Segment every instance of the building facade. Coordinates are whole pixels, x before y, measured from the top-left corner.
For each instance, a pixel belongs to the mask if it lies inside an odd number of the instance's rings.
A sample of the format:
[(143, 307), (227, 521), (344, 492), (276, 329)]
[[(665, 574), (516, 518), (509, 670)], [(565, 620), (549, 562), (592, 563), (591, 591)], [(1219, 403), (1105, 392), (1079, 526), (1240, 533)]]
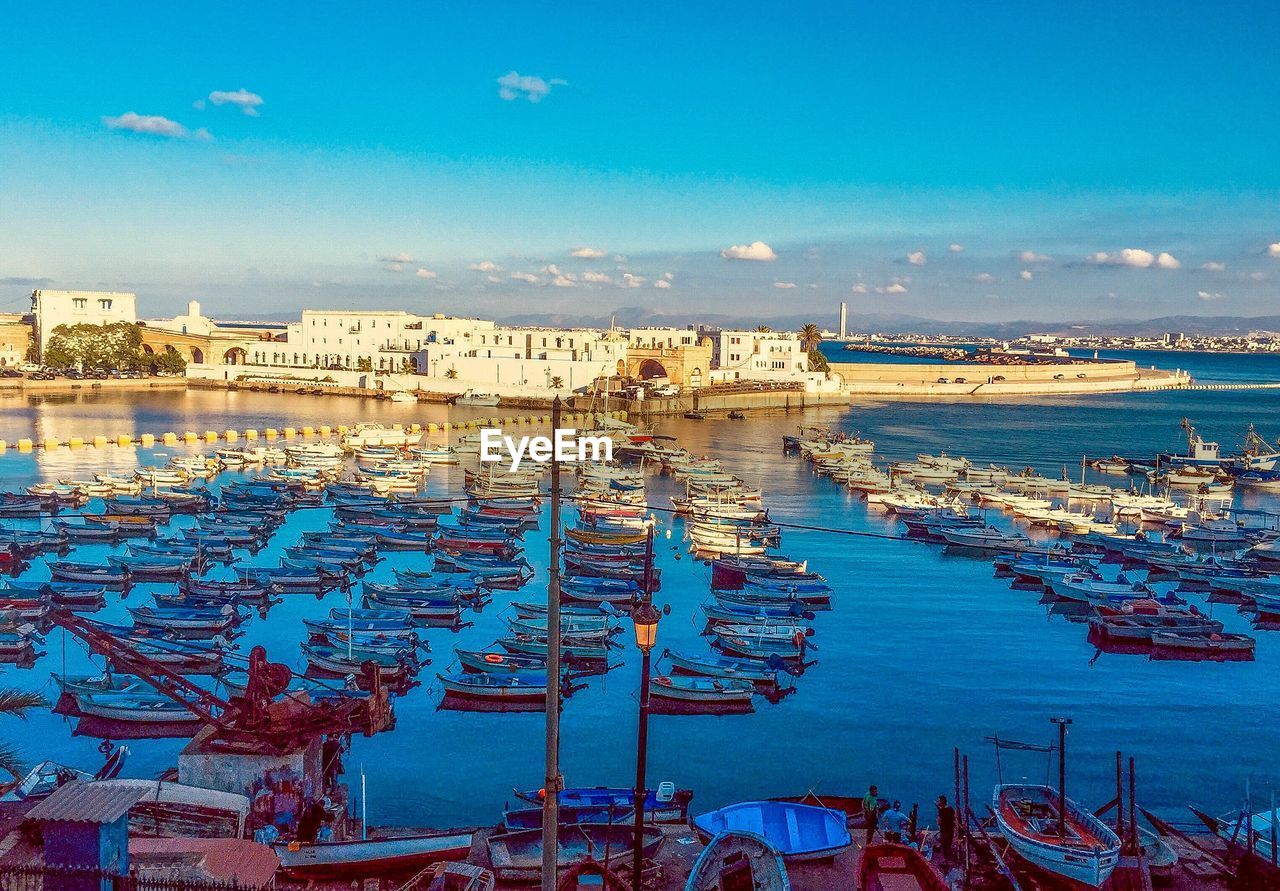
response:
[(803, 380), (808, 372), (808, 357), (800, 337), (797, 333), (764, 331), (721, 330), (714, 337), (714, 350), (713, 359), (716, 379), (723, 381), (745, 379), (782, 381), (789, 380)]
[(28, 317), (18, 314), (0, 314), (0, 367), (12, 367), (26, 362), (31, 353), (32, 339), (32, 325)]
[(60, 325), (90, 324), (103, 325), (121, 322), (136, 323), (136, 294), (128, 292), (45, 290), (41, 289), (32, 291), (31, 313), (34, 320), (34, 338), (38, 348), (38, 354), (42, 356), (54, 329)]

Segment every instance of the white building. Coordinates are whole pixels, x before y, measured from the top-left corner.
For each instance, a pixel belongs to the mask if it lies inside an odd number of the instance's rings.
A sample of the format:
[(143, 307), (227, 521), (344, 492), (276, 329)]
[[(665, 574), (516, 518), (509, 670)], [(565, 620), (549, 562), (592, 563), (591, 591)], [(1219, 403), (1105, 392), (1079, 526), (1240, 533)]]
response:
[(287, 342), (263, 343), (248, 354), (247, 361), (252, 364), (309, 368), (398, 372), (413, 369), (415, 354), (429, 343), (468, 343), (473, 332), (492, 329), (494, 322), (445, 316), (422, 316), (398, 310), (304, 310), (300, 321), (287, 326)]
[(42, 357), (54, 329), (60, 325), (90, 324), (103, 325), (121, 322), (136, 323), (136, 294), (128, 292), (44, 290), (33, 290), (31, 297), (35, 331), (34, 336), (39, 352)]
[(799, 334), (787, 332), (733, 331), (719, 331), (713, 339), (713, 378), (722, 381), (743, 379), (762, 380), (803, 380), (808, 372), (808, 357)]
[(450, 339), (440, 338), (428, 342), (415, 356), (418, 373), (436, 380), (451, 380), (479, 386), (575, 390), (588, 385), (600, 376), (624, 373), (628, 342), (621, 333), (589, 329), (559, 329), (497, 326), (489, 322), (487, 327), (461, 333)]

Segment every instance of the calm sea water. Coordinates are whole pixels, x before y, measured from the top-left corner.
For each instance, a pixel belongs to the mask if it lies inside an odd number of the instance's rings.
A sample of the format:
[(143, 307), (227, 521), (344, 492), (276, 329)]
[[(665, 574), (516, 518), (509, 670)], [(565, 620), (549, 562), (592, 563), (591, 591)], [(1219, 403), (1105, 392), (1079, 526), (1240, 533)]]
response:
[[(1075, 795), (1096, 806), (1109, 798), (1115, 749), (1137, 757), (1142, 803), (1180, 819), (1189, 800), (1219, 811), (1236, 806), (1249, 779), (1257, 795), (1280, 784), (1275, 754), (1280, 737), (1272, 708), (1280, 665), (1280, 634), (1260, 633), (1256, 663), (1156, 663), (1137, 656), (1095, 655), (1083, 627), (1049, 615), (1033, 593), (1010, 589), (986, 561), (945, 554), (934, 546), (883, 538), (789, 530), (783, 550), (827, 575), (836, 589), (835, 610), (816, 616), (816, 663), (798, 680), (795, 694), (743, 716), (654, 716), (650, 736), (650, 777), (693, 787), (696, 811), (747, 798), (803, 792), (858, 793), (873, 781), (888, 795), (924, 804), (951, 790), (952, 748), (970, 753), (975, 797), (984, 797), (996, 775), (988, 734), (1047, 742), (1050, 715), (1071, 715), (1071, 784)], [(668, 420), (658, 425), (696, 453), (714, 454), (750, 482), (762, 485), (774, 519), (893, 536), (896, 525), (782, 451), (780, 437), (802, 423), (824, 423), (872, 437), (880, 453), (896, 458), (943, 450), (986, 462), (1078, 472), (1081, 455), (1137, 454), (1184, 445), (1178, 419), (1189, 416), (1206, 435), (1234, 448), (1250, 421), (1269, 437), (1280, 435), (1280, 398), (1271, 391), (1180, 392), (1009, 402), (860, 403), (851, 407), (755, 416), (745, 422)], [(449, 670), (453, 647), (482, 648), (502, 634), (510, 600), (537, 597), (546, 577), (546, 521), (524, 540), (538, 575), (521, 593), (503, 592), (461, 632), (427, 631), (434, 653), (420, 686), (396, 702), (398, 728), (371, 739), (357, 738), (347, 765), (354, 788), (362, 764), (367, 774), (369, 817), (373, 823), (442, 826), (496, 822), (512, 788), (541, 785), (543, 715), (440, 712), (434, 672)], [(445, 409), (347, 399), (195, 391), (0, 401), (0, 436), (155, 432), (351, 422), (441, 420)], [(629, 784), (633, 775), (639, 661), (633, 647), (618, 651), (626, 665), (571, 697), (563, 711), (563, 767), (568, 784)], [(672, 606), (659, 631), (659, 646), (704, 653), (696, 607), (708, 596), (709, 569), (683, 553), (681, 523), (659, 513), (663, 589), (657, 599)], [(106, 449), (0, 456), (0, 488), (164, 461), (177, 450)], [(303, 619), (344, 603), (336, 591), (321, 600), (296, 594), (248, 626), (242, 649), (262, 642), (272, 657), (302, 671)], [(45, 713), (0, 727), (33, 761), (48, 757), (92, 768), (99, 762), (98, 740), (73, 735), (74, 722)], [(81, 644), (54, 631), (35, 669), (4, 668), (0, 682), (53, 692), (49, 672), (90, 670)], [(127, 774), (150, 777), (174, 763), (183, 741), (134, 741)], [(306, 530), (327, 525), (326, 511), (298, 511), (277, 533), (268, 549), (241, 562), (266, 565)], [(1005, 757), (1005, 777), (1043, 778), (1047, 767), (1041, 756)], [(430, 558), (395, 553), (366, 577), (389, 582), (394, 567), (423, 565)], [(125, 603), (146, 603), (154, 586), (144, 584), (97, 616), (126, 622)], [(664, 506), (677, 489), (668, 477), (650, 479), (649, 502)], [(433, 472), (432, 491), (460, 491), (460, 473)], [(1239, 371), (1223, 359), (1221, 373), (1280, 377), (1274, 362)], [(1232, 631), (1246, 628), (1232, 609), (1216, 611)], [(98, 545), (76, 549), (83, 559), (101, 558), (108, 550)], [(38, 560), (25, 578), (48, 575)]]

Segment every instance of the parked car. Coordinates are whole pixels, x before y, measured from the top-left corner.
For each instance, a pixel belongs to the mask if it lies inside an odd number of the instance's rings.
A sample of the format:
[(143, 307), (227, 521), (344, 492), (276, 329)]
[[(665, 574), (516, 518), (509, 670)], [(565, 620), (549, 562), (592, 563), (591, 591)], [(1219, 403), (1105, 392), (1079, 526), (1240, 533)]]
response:
[(939, 377), (936, 382), (942, 384), (946, 384), (951, 382), (949, 378), (943, 377)]
[(23, 377), (23, 373), (14, 368), (4, 368), (0, 370), (0, 376), (7, 378), (19, 378)]
[(1083, 373), (1077, 373), (1076, 377), (1078, 378), (1076, 379), (1086, 379), (1087, 377), (1086, 373), (1081, 372)]
[(997, 375), (992, 378), (992, 382), (1002, 382), (1006, 380), (1006, 377), (1002, 375)]
[(962, 377), (957, 377), (954, 379), (954, 383), (960, 384), (967, 383), (966, 378)]
[(1058, 374), (1054, 375), (1053, 380), (1058, 381), (1064, 380), (1064, 375), (1062, 374)]
[(18, 365), (17, 367), (19, 371), (29, 373), (41, 371), (43, 369), (38, 363), (26, 362)]
[(655, 388), (651, 392), (653, 396), (661, 398), (679, 396), (681, 389), (678, 385), (668, 383)]

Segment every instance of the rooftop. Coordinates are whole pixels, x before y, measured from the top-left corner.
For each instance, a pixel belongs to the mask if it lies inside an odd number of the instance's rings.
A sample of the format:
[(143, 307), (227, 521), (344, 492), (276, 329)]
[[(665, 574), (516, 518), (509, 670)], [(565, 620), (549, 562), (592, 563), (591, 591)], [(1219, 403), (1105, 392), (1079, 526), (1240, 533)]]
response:
[(148, 789), (146, 784), (88, 782), (81, 780), (75, 780), (60, 787), (26, 814), (28, 820), (103, 823), (112, 823), (126, 815), (131, 807), (144, 797)]

